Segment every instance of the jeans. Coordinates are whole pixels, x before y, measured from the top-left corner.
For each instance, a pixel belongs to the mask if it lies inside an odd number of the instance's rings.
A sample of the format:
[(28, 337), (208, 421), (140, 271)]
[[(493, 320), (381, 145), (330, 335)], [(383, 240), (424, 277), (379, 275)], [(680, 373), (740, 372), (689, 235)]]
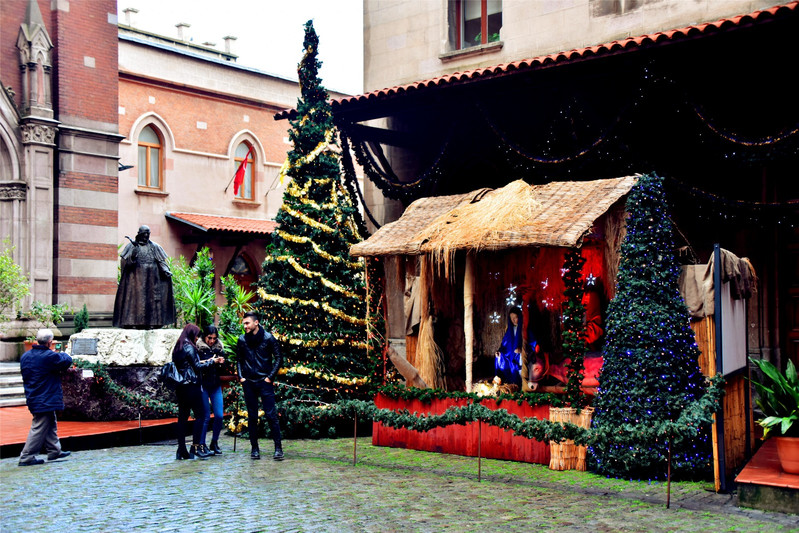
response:
[[(203, 425), (202, 434), (202, 444), (206, 444), (206, 437), (210, 422), (210, 416), (212, 411), (214, 417), (212, 442), (217, 442), (223, 426), (223, 397), (221, 385), (214, 387), (207, 387), (203, 384), (202, 392), (203, 404), (206, 408), (206, 415)], [(210, 399), (211, 411), (207, 410)]]
[(262, 402), (263, 409), (267, 418), (276, 449), (281, 449), (281, 435), (275, 400), (274, 385), (261, 380), (255, 381), (246, 380), (243, 384), (243, 388), (248, 416), (248, 429), (251, 446), (253, 450), (259, 450), (258, 439), (258, 418), (259, 396)]
[(55, 411), (40, 413), (34, 413), (31, 428), (25, 445), (21, 453), (19, 460), (20, 463), (33, 461), (43, 448), (49, 459), (56, 458), (61, 452), (61, 445), (57, 435), (57, 421)]
[(202, 438), (203, 422), (205, 419), (208, 408), (207, 401), (204, 405), (200, 384), (186, 384), (176, 386), (176, 392), (178, 407), (177, 433), (178, 447), (185, 447), (185, 442), (186, 428), (188, 421), (190, 411), (193, 411), (195, 421), (193, 425), (193, 437), (192, 444), (195, 445), (201, 444)]

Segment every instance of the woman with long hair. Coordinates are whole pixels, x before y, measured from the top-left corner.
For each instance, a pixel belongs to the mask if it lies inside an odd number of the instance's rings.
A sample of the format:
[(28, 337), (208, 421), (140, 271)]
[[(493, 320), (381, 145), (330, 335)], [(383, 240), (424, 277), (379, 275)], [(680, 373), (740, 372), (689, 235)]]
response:
[[(200, 334), (200, 329), (195, 324), (187, 324), (183, 329), (172, 352), (172, 360), (183, 378), (183, 383), (176, 385), (176, 393), (178, 404), (177, 438), (178, 446), (176, 453), (176, 459), (192, 459), (196, 457), (205, 458), (212, 454), (202, 446), (202, 438), (203, 422), (206, 416), (207, 404), (203, 405), (203, 400), (200, 382), (201, 369), (219, 361), (215, 358), (204, 361), (200, 361), (196, 345), (197, 340)], [(190, 451), (186, 449), (185, 435), (190, 411), (193, 411), (195, 421), (193, 431), (193, 439)]]
[(224, 346), (219, 336), (217, 326), (209, 325), (204, 328), (202, 336), (196, 343), (199, 356), (201, 361), (213, 360), (218, 363), (203, 367), (201, 383), (202, 387), (203, 404), (206, 410), (202, 433), (202, 445), (204, 451), (207, 433), (209, 426), (211, 413), (208, 409), (209, 400), (214, 417), (212, 438), (209, 450), (215, 455), (221, 455), (221, 451), (218, 445), (218, 441), (223, 425), (223, 399), (220, 376), (221, 368), (220, 364), (224, 362)]

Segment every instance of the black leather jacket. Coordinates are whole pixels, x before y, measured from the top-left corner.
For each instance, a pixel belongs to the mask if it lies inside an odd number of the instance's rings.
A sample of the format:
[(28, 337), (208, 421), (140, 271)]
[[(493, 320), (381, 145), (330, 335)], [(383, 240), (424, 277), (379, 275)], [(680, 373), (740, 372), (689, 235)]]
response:
[(253, 335), (247, 334), (239, 336), (236, 349), (238, 371), (239, 377), (251, 381), (261, 381), (268, 377), (273, 383), (282, 362), (279, 343), (275, 337), (259, 326), (258, 332)]
[(214, 363), (210, 360), (204, 361), (200, 361), (196, 348), (191, 343), (186, 342), (181, 349), (177, 351), (173, 351), (172, 359), (180, 373), (188, 383), (199, 384), (200, 382), (201, 369)]
[[(212, 364), (202, 369), (201, 382), (204, 388), (209, 390), (218, 387), (221, 382), (219, 377), (222, 369), (220, 364)], [(197, 349), (200, 360), (203, 361), (216, 357), (224, 357), (224, 347), (221, 340), (217, 340), (213, 347), (208, 346), (202, 339), (197, 339)]]

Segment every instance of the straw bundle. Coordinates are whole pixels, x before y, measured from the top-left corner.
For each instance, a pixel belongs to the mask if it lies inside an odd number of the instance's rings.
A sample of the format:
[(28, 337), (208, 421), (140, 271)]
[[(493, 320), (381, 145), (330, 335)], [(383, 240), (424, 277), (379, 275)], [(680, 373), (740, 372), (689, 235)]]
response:
[[(588, 407), (581, 410), (580, 415), (573, 413), (572, 417), (572, 423), (587, 429), (591, 427), (593, 412), (594, 408)], [(587, 451), (587, 447), (583, 445), (584, 446), (574, 446), (576, 453), (575, 463), (572, 469), (579, 471), (586, 471), (587, 469), (586, 459)]]
[(433, 275), (431, 271), (430, 258), (423, 256), (420, 260), (420, 273), (419, 286), (421, 290), (420, 298), (421, 316), (416, 354), (416, 360), (420, 377), (429, 387), (445, 389), (446, 387), (442, 374), (444, 355), (442, 350), (436, 343), (434, 337), (433, 317), (430, 313), (430, 306), (429, 297)]
[(477, 197), (471, 202), (462, 204), (436, 218), (415, 237), (425, 243), (425, 249), (430, 250), (432, 258), (443, 268), (446, 276), (450, 275), (450, 264), (454, 258), (455, 251), (460, 248), (479, 250), (497, 239), (498, 235), (502, 232), (520, 228), (528, 224), (541, 207), (541, 203), (536, 199), (536, 190), (522, 180), (517, 180), (500, 189), (488, 192), (482, 197)]
[[(569, 470), (571, 467), (570, 447), (566, 445), (571, 441), (565, 441), (560, 443), (550, 442), (550, 452), (551, 456), (549, 468), (553, 470)], [(561, 422), (570, 421), (570, 416), (568, 412), (570, 408), (562, 408), (550, 407), (549, 418), (551, 422)]]

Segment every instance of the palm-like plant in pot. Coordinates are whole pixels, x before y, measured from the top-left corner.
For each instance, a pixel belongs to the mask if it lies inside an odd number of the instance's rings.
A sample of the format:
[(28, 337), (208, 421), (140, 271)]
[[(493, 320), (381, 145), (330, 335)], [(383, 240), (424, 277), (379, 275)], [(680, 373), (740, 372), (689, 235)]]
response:
[(758, 397), (756, 403), (763, 413), (764, 417), (757, 422), (764, 428), (764, 438), (774, 435), (777, 445), (777, 450), (783, 470), (790, 473), (799, 474), (799, 377), (795, 366), (792, 361), (788, 362), (785, 373), (780, 372), (775, 366), (767, 361), (749, 358), (751, 362), (756, 365), (762, 374), (762, 381), (753, 381)]

